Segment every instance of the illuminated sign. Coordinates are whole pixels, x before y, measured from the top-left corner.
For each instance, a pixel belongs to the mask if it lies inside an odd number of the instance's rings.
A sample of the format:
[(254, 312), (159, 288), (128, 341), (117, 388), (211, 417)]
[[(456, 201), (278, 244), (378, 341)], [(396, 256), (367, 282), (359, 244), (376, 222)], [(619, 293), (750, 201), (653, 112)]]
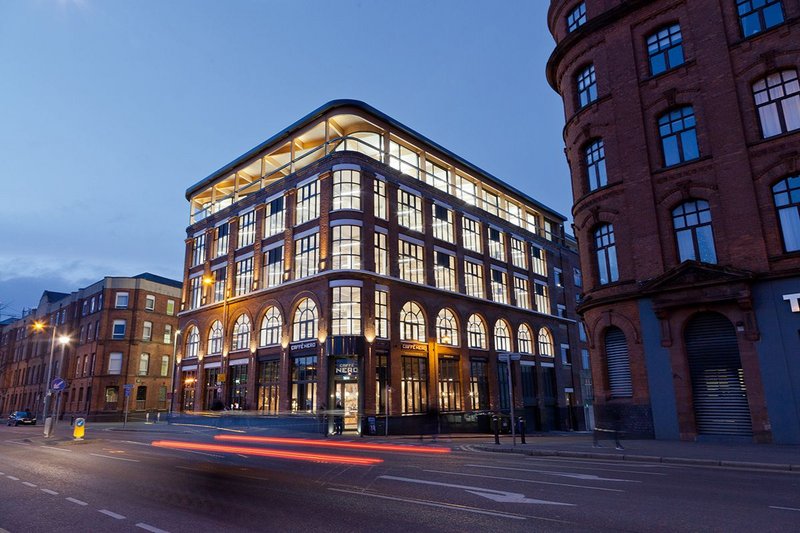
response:
[(317, 346), (317, 341), (315, 340), (313, 341), (308, 341), (295, 343), (290, 345), (290, 350), (294, 352), (294, 351), (305, 350), (315, 349)]
[(422, 343), (406, 342), (401, 342), (401, 349), (406, 350), (419, 351), (423, 352), (427, 352), (428, 348), (427, 344)]
[(783, 300), (790, 302), (791, 311), (794, 313), (800, 313), (800, 293), (791, 294), (783, 295)]
[(358, 377), (358, 365), (357, 361), (345, 360), (337, 360), (335, 364), (335, 372), (337, 376), (342, 376), (350, 378)]

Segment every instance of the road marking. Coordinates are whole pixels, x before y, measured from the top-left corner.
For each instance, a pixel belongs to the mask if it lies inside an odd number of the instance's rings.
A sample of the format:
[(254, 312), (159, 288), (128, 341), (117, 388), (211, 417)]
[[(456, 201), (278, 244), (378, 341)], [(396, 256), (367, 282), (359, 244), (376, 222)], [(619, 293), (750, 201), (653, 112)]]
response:
[(28, 446), (32, 445), (30, 443), (22, 442), (11, 440), (5, 440), (5, 442), (20, 445)]
[[(397, 501), (453, 510), (457, 511), (481, 514), (500, 517), (519, 520), (524, 520), (528, 519), (524, 516), (507, 513), (485, 510), (471, 507), (452, 504), (433, 502), (429, 501), (389, 496), (373, 493), (358, 491), (333, 488), (328, 489), (333, 491), (388, 500)], [(540, 518), (543, 520), (550, 520), (552, 519)], [(558, 520), (551, 520), (559, 522)]]
[(69, 453), (73, 453), (73, 450), (51, 446), (45, 445), (40, 445), (40, 447), (49, 450), (63, 452)]
[(138, 445), (140, 446), (151, 447), (150, 443), (140, 442), (136, 441), (124, 440), (125, 441), (121, 441), (121, 442), (129, 444)]
[[(669, 474), (661, 472), (648, 472), (625, 470), (575, 466), (575, 462), (563, 460), (542, 458), (529, 458), (529, 460), (536, 461), (540, 461), (550, 463), (564, 463), (568, 464), (570, 468), (578, 469), (604, 471), (639, 474), (646, 475), (665, 476)], [(636, 464), (630, 464), (629, 467), (642, 468), (650, 468), (669, 469), (682, 468), (669, 465), (656, 464), (650, 465), (636, 462)], [(612, 463), (589, 461), (582, 459), (575, 459), (582, 464), (595, 464), (607, 466), (627, 466), (620, 461)]]
[(633, 480), (610, 478), (603, 478), (593, 474), (585, 474), (565, 472), (556, 472), (545, 470), (525, 469), (510, 467), (493, 466), (483, 465), (467, 464), (468, 467), (493, 469), (502, 470), (509, 470), (517, 472), (524, 472), (539, 473), (562, 477), (574, 478), (575, 479), (591, 481), (602, 481), (625, 482), (640, 483), (643, 481), (637, 480)]
[(70, 497), (65, 497), (66, 500), (79, 505), (83, 506), (87, 506), (88, 504), (89, 503)]
[(625, 492), (624, 490), (620, 489), (579, 485), (544, 481), (513, 478), (475, 474), (435, 470), (422, 470), (426, 472), (465, 476), (490, 479), (521, 482), (546, 485), (561, 486), (573, 488), (578, 488), (590, 490), (595, 490), (613, 492)]
[(140, 462), (139, 460), (133, 459), (103, 455), (101, 454), (91, 453), (88, 455), (110, 459), (126, 461), (131, 462)]
[(59, 493), (55, 491), (48, 489), (39, 489), (43, 492), (52, 495), (58, 495)]
[(35, 484), (30, 482), (22, 482), (22, 484), (31, 487), (36, 488), (38, 485)]
[(14, 481), (19, 481), (19, 478), (10, 475), (6, 475), (7, 478)]
[(99, 512), (110, 517), (120, 520), (125, 519), (126, 517), (122, 515), (113, 512), (105, 509), (100, 509)]
[(574, 506), (574, 504), (552, 501), (533, 499), (526, 498), (523, 494), (497, 490), (439, 482), (392, 476), (379, 476), (380, 479), (384, 479), (412, 483), (457, 488), (495, 501), (511, 503), (527, 503), (562, 506)]
[(195, 424), (178, 423), (174, 423), (170, 425), (179, 426), (186, 426), (196, 428), (205, 428), (217, 430), (221, 431), (225, 431), (239, 433), (246, 433), (246, 430), (240, 430), (220, 427), (216, 426)]
[(153, 533), (169, 533), (166, 531), (147, 524), (145, 523), (137, 523), (136, 526), (137, 527), (144, 529)]
[(800, 512), (800, 508), (796, 508), (777, 506), (770, 506), (770, 508), (775, 509), (782, 510), (795, 511)]

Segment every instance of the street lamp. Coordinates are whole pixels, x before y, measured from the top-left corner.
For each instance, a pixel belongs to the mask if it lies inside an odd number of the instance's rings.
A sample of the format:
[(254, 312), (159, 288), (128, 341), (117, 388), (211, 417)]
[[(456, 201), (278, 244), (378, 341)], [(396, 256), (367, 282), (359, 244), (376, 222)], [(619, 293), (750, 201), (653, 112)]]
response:
[(178, 368), (177, 353), (177, 347), (178, 339), (181, 334), (181, 330), (177, 329), (175, 333), (175, 337), (173, 342), (172, 365), (173, 372), (171, 389), (171, 393), (169, 411), (169, 415), (171, 416), (173, 412), (173, 408), (176, 385), (176, 377)]
[[(57, 325), (48, 325), (41, 321), (36, 321), (33, 325), (33, 329), (38, 332), (42, 332), (48, 327), (52, 329), (52, 333), (47, 371), (46, 384), (47, 390), (45, 396), (43, 408), (44, 430), (44, 437), (50, 437), (52, 433), (52, 419), (48, 417), (48, 413), (52, 391), (51, 386), (52, 372), (55, 342), (56, 344)], [(61, 358), (63, 362), (63, 356), (64, 346), (71, 340), (66, 336), (61, 336), (58, 340), (61, 345)]]
[(521, 355), (517, 353), (500, 353), (498, 356), (498, 360), (506, 363), (507, 369), (508, 391), (509, 395), (510, 415), (511, 419), (510, 421), (512, 437), (512, 446), (516, 446), (515, 418), (514, 403), (514, 399), (512, 387), (511, 361), (520, 361)]

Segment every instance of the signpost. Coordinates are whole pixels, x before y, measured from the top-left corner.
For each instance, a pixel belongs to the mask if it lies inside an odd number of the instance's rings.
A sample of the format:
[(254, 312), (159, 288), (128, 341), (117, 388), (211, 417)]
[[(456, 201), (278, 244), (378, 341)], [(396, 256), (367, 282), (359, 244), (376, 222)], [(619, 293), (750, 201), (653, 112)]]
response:
[(128, 414), (128, 409), (130, 396), (133, 388), (133, 384), (124, 384), (124, 399), (125, 397), (124, 405), (124, 409), (123, 430), (125, 427), (127, 422)]
[(55, 418), (53, 419), (52, 426), (56, 426), (60, 415), (62, 392), (67, 388), (67, 382), (63, 378), (57, 377), (51, 381), (51, 390), (57, 394), (56, 406), (55, 413)]

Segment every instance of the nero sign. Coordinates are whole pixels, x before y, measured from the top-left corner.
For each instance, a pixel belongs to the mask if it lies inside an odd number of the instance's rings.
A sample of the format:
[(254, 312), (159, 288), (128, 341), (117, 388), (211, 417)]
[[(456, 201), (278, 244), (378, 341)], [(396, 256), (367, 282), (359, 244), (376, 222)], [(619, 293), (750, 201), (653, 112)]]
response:
[(791, 294), (783, 295), (783, 300), (790, 302), (791, 311), (794, 313), (800, 313), (800, 293)]

